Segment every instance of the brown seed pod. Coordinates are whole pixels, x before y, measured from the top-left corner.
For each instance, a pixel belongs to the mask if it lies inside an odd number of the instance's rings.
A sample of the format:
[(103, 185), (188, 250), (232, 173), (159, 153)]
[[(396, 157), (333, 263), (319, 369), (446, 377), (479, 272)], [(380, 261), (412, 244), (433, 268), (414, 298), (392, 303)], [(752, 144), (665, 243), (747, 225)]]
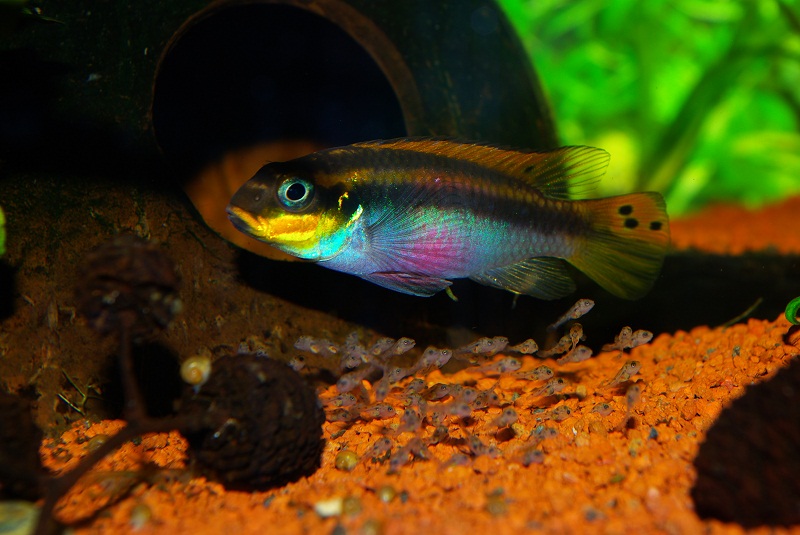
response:
[(789, 328), (787, 332), (784, 336), (784, 343), (795, 347), (800, 348), (800, 325), (794, 325)]
[(315, 392), (301, 375), (282, 363), (252, 353), (218, 358), (208, 380), (199, 391), (187, 385), (179, 411), (195, 429), (203, 427), (200, 431), (183, 431), (190, 443), (190, 455), (198, 471), (221, 482), (228, 488), (246, 490), (263, 490), (279, 486), (311, 474), (319, 467), (323, 447), (322, 428), (325, 416)]
[(131, 234), (123, 234), (89, 252), (80, 271), (80, 279), (76, 289), (76, 298), (78, 309), (87, 319), (91, 327), (102, 335), (118, 331), (124, 327), (129, 328), (134, 339), (147, 337), (166, 327), (181, 308), (181, 302), (178, 296), (179, 277), (172, 262), (159, 246)]

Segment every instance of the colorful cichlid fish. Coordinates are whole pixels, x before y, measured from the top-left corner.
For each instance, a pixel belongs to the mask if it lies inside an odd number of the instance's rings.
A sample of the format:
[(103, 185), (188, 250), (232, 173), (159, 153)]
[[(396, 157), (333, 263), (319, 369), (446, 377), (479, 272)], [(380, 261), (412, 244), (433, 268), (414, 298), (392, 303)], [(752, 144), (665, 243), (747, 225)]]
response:
[(669, 242), (668, 219), (661, 194), (650, 192), (587, 200), (570, 200), (568, 191), (600, 179), (610, 158), (604, 150), (587, 147), (566, 147), (547, 152), (524, 152), (475, 143), (426, 138), (366, 142), (320, 151), (291, 161), (267, 164), (236, 192), (227, 209), (231, 221), (240, 231), (290, 254), (362, 278), (386, 288), (413, 295), (430, 296), (449, 287), (453, 278), (468, 278), (485, 285), (545, 299), (561, 298), (576, 289), (564, 261), (571, 263), (611, 293), (631, 300), (648, 292), (660, 270)]

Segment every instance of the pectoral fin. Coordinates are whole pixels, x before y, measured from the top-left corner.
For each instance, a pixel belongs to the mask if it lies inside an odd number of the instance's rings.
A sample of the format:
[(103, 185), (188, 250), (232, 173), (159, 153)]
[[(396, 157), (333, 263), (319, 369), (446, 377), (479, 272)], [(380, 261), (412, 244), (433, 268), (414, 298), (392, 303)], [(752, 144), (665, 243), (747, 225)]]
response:
[(565, 296), (575, 291), (575, 284), (567, 272), (564, 262), (555, 258), (531, 258), (511, 265), (492, 269), (470, 277), (473, 281), (486, 285), (520, 294), (525, 294), (541, 299), (557, 299)]
[(396, 291), (407, 294), (426, 297), (431, 296), (447, 288), (453, 283), (449, 280), (408, 273), (396, 272), (377, 272), (361, 276), (362, 278), (380, 286)]

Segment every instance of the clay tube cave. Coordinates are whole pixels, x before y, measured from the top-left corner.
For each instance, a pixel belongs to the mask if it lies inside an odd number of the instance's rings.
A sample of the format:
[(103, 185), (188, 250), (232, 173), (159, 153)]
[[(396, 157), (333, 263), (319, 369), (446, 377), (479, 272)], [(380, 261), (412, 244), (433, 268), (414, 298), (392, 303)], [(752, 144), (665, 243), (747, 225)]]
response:
[(392, 83), (374, 57), (343, 28), (356, 29), (366, 46), (391, 56), (392, 46), (381, 42), (382, 34), (354, 11), (341, 13), (342, 6), (332, 1), (324, 17), (300, 7), (308, 3), (236, 2), (213, 5), (190, 18), (169, 41), (156, 73), (152, 107), (152, 122), (157, 142), (199, 213), (213, 229), (237, 244), (265, 256), (278, 257), (278, 253), (236, 232), (229, 224), (223, 210), (233, 192), (265, 162), (290, 159), (319, 149), (372, 139), (406, 136), (406, 120), (397, 95), (404, 92), (403, 61), (382, 61), (390, 71)]

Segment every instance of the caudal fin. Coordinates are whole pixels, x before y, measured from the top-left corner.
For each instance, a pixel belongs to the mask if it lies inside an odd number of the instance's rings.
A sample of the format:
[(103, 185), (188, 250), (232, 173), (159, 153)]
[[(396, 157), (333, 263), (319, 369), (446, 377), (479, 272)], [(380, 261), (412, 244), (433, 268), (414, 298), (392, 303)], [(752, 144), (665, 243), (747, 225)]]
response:
[(599, 199), (580, 201), (593, 229), (576, 243), (575, 253), (567, 260), (611, 293), (625, 299), (637, 299), (646, 294), (652, 286), (659, 273), (669, 245), (669, 223), (664, 200), (659, 193), (645, 192)]

